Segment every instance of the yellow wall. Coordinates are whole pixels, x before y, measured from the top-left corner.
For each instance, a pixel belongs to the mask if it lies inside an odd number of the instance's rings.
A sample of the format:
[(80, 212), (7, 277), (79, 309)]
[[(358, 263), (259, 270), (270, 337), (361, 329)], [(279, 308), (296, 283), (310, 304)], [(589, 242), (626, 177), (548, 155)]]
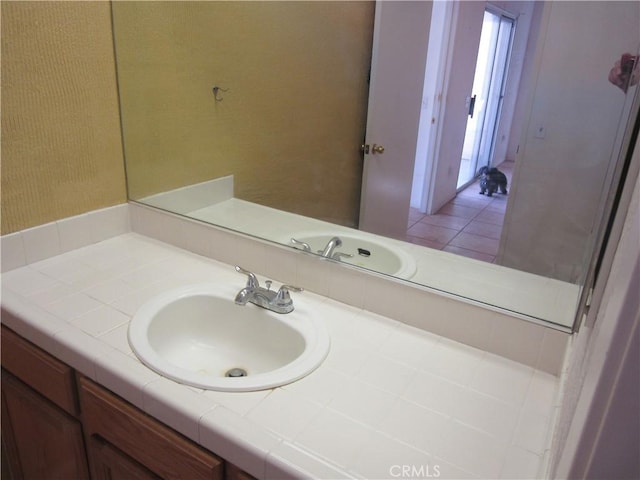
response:
[[(114, 2), (114, 24), (122, 103), (124, 139), (130, 197), (136, 199), (159, 192), (231, 174), (235, 176), (235, 197), (345, 225), (357, 225), (363, 159), (358, 149), (364, 137), (374, 4), (370, 2), (306, 2)], [(229, 91), (219, 93), (223, 100), (216, 103), (211, 89), (215, 84)]]
[(1, 191), (2, 213), (1, 232), (4, 234), (126, 201), (126, 191), (122, 152), (109, 2), (23, 2), (1, 1), (2, 85)]

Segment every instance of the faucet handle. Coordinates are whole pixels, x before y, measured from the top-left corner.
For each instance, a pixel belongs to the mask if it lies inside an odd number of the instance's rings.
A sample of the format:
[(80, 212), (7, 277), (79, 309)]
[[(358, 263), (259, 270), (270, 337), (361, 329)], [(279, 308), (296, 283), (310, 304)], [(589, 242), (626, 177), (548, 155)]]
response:
[(311, 252), (311, 248), (309, 244), (302, 241), (300, 241), (294, 238), (290, 238), (290, 243), (295, 246), (299, 246), (302, 247), (303, 251), (307, 252)]
[(259, 282), (256, 276), (252, 272), (248, 271), (237, 265), (236, 264), (235, 269), (235, 270), (240, 273), (248, 276), (246, 287), (247, 288), (254, 289), (259, 287)]
[(332, 255), (332, 259), (340, 261), (339, 260), (342, 258), (352, 258), (353, 256), (353, 254), (346, 253), (342, 252), (336, 252)]
[(278, 291), (275, 298), (274, 302), (278, 305), (284, 305), (291, 304), (292, 302), (289, 292), (291, 291), (296, 292), (301, 292), (305, 290), (303, 288), (289, 285), (282, 285)]

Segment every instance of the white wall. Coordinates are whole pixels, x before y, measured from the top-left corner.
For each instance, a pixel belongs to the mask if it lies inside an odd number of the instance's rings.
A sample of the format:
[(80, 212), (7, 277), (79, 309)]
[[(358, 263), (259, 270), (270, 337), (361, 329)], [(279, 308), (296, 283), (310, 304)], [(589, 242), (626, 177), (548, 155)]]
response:
[(530, 74), (531, 53), (528, 49), (529, 38), (537, 39), (538, 30), (533, 23), (534, 9), (540, 9), (540, 2), (516, 1), (507, 1), (503, 2), (491, 2), (504, 10), (516, 16), (516, 28), (513, 43), (504, 98), (496, 135), (493, 160), (493, 165), (497, 166), (506, 160), (514, 160), (515, 156), (508, 155), (508, 148), (511, 143), (512, 137), (519, 139), (522, 126), (521, 118), (516, 115), (516, 107), (518, 99), (526, 93), (527, 84), (525, 75)]
[[(590, 317), (574, 339), (563, 400), (555, 436), (550, 478), (590, 478), (623, 479), (640, 478), (640, 311), (640, 191), (640, 176), (636, 176), (635, 191), (628, 210), (622, 234), (604, 290), (603, 297), (597, 312), (590, 312)], [(640, 161), (640, 142), (636, 142), (634, 155), (636, 166)], [(591, 326), (593, 315), (596, 323)]]
[(448, 83), (445, 92), (445, 104), (440, 121), (441, 136), (438, 150), (435, 157), (433, 178), (430, 187), (427, 213), (435, 213), (444, 205), (455, 197), (468, 114), (467, 97), (472, 95), (473, 80), (484, 13), (487, 4), (493, 4), (517, 17), (517, 23), (508, 75), (508, 85), (506, 90), (496, 138), (497, 142), (494, 157), (494, 164), (499, 164), (507, 158), (507, 150), (512, 136), (520, 137), (521, 122), (513, 122), (517, 101), (522, 94), (520, 88), (523, 68), (528, 71), (527, 48), (535, 2), (517, 1), (500, 1), (490, 2), (465, 1), (456, 3), (454, 18), (455, 25), (450, 39), (451, 47), (449, 60)]
[(428, 213), (434, 213), (456, 196), (456, 188), (468, 111), (466, 99), (471, 93), (485, 6), (485, 2), (465, 1), (454, 4), (454, 20), (455, 24), (450, 41), (453, 46), (448, 60), (449, 68), (447, 74), (448, 82), (445, 94), (445, 108), (441, 120), (441, 139), (431, 187)]
[[(608, 71), (623, 52), (636, 51), (640, 42), (640, 2), (550, 2), (545, 5), (548, 24), (542, 28), (538, 57), (538, 73), (534, 83), (530, 115), (516, 163), (498, 260), (502, 265), (567, 281), (577, 281), (581, 275), (584, 249), (588, 242), (598, 209), (625, 100), (623, 92), (608, 82)], [(545, 138), (536, 138), (535, 133), (540, 126), (544, 128)]]

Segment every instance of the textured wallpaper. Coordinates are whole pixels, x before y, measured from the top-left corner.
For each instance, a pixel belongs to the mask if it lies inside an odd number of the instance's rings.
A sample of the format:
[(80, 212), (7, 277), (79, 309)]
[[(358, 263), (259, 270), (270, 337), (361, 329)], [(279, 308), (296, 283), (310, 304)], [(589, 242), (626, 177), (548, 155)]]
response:
[[(137, 198), (231, 174), (235, 175), (235, 197), (272, 207), (350, 226), (357, 225), (363, 160), (359, 149), (364, 137), (374, 6), (372, 2), (114, 2), (114, 25), (122, 104), (124, 141), (130, 197)], [(220, 86), (219, 101), (214, 100), (212, 86)]]
[(127, 201), (122, 149), (109, 2), (24, 2), (2, 1), (1, 5), (2, 49), (1, 174), (2, 234), (8, 233)]

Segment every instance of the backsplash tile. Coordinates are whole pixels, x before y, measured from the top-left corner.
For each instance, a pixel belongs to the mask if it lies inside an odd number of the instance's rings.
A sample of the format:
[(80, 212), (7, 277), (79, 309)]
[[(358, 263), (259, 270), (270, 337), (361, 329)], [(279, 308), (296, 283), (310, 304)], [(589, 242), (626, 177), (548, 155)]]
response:
[(3, 273), (42, 260), (114, 237), (130, 231), (129, 204), (122, 204), (63, 219), (10, 234), (2, 236), (2, 263), (1, 268)]
[(0, 252), (1, 256), (0, 261), (2, 272), (9, 271), (23, 266), (27, 263), (23, 237), (21, 232), (18, 232), (2, 236), (0, 242)]
[(53, 222), (25, 230), (21, 232), (23, 238), (27, 263), (33, 263), (62, 253), (60, 246), (59, 234), (58, 233), (57, 224)]

